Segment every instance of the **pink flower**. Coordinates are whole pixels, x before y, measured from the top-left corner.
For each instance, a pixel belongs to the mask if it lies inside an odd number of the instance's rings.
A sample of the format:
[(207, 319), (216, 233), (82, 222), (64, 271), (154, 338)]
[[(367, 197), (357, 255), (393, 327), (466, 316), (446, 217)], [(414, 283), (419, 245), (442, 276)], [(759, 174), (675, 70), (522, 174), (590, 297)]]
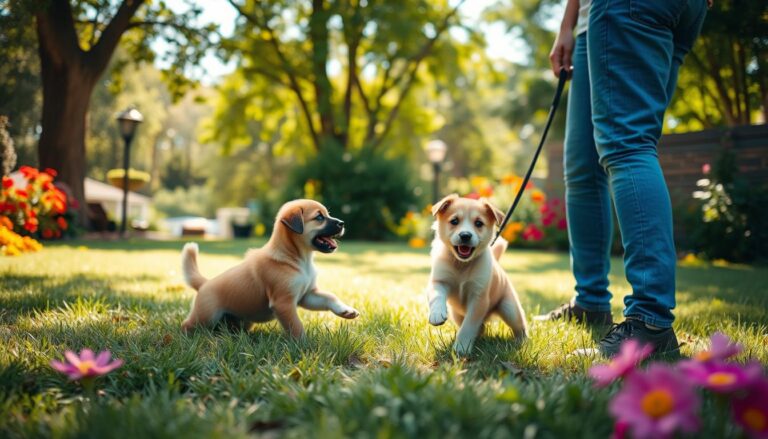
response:
[(631, 430), (634, 439), (670, 437), (677, 431), (692, 433), (699, 429), (700, 423), (697, 413), (699, 405), (699, 397), (694, 388), (675, 370), (660, 364), (653, 364), (644, 372), (633, 373), (628, 376), (622, 389), (609, 404), (609, 412), (620, 422), (626, 422)]
[(768, 381), (762, 379), (756, 384), (750, 387), (749, 393), (744, 397), (740, 399), (734, 399), (732, 408), (734, 419), (744, 430), (750, 437), (764, 439), (768, 438), (768, 397)]
[(609, 384), (619, 378), (624, 377), (634, 370), (637, 364), (649, 356), (653, 350), (652, 345), (641, 345), (637, 340), (629, 339), (623, 343), (618, 354), (607, 364), (593, 366), (589, 371), (589, 375), (596, 381), (596, 386), (603, 387)]
[(702, 173), (704, 174), (708, 174), (711, 170), (711, 166), (709, 163), (705, 163), (702, 167)]
[(558, 221), (557, 226), (557, 227), (559, 230), (563, 230), (567, 229), (567, 222), (566, 218), (562, 218)]
[(727, 359), (740, 353), (743, 348), (740, 344), (731, 342), (730, 338), (724, 334), (716, 331), (710, 338), (710, 349), (700, 352), (695, 355), (694, 360), (701, 362), (718, 361)]
[(689, 381), (695, 384), (717, 393), (729, 393), (748, 388), (761, 378), (762, 372), (762, 366), (757, 362), (752, 362), (743, 366), (738, 364), (719, 362), (711, 362), (703, 363), (696, 361), (684, 361), (679, 364), (679, 367)]
[(121, 366), (124, 362), (118, 358), (110, 363), (111, 355), (110, 351), (104, 351), (95, 356), (92, 350), (88, 349), (83, 349), (78, 357), (73, 351), (65, 351), (66, 362), (60, 362), (55, 360), (51, 361), (51, 366), (58, 371), (69, 376), (69, 380), (76, 380), (104, 375)]

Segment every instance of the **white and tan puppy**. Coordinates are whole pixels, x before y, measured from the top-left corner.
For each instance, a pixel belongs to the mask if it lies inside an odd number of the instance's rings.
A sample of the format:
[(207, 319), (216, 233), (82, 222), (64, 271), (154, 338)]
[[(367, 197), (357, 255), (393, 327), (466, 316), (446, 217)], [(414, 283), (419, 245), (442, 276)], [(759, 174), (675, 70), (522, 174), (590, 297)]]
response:
[(482, 332), (484, 322), (493, 314), (497, 314), (512, 330), (516, 338), (523, 338), (527, 336), (526, 318), (516, 293), (498, 260), (506, 248), (507, 242), (500, 238), (491, 249), (490, 244), (497, 226), (503, 220), (504, 214), (483, 199), (479, 200), (464, 198), (452, 193), (434, 205), (432, 212), (436, 219), (434, 224), (435, 236), (431, 249), (432, 267), (427, 293), (429, 304), (429, 321), (433, 326), (441, 325), (447, 320), (449, 313), (459, 328), (454, 345), (455, 352), (461, 356), (469, 353), (477, 336)]
[(333, 293), (320, 291), (316, 285), (316, 272), (313, 262), (313, 252), (332, 253), (338, 247), (335, 239), (343, 234), (344, 224), (341, 220), (331, 217), (323, 205), (313, 200), (294, 200), (283, 205), (277, 214), (271, 238), (262, 248), (248, 251), (243, 262), (209, 281), (199, 273), (196, 260), (198, 252), (197, 244), (192, 243), (186, 244), (182, 252), (183, 271), (186, 282), (197, 291), (190, 314), (181, 326), (187, 331), (197, 326), (214, 324), (225, 315), (247, 325), (256, 322), (266, 322), (276, 318), (287, 333), (297, 338), (304, 336), (304, 329), (297, 312), (297, 306), (312, 310), (323, 311), (328, 310), (343, 318), (352, 319), (358, 317), (358, 311), (342, 302)]

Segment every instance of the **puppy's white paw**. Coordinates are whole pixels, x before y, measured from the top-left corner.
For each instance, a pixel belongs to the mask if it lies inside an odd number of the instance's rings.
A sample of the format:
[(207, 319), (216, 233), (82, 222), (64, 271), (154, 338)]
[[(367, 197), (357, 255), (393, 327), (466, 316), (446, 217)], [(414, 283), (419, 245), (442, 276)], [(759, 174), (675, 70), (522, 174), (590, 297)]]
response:
[(341, 305), (336, 309), (332, 311), (338, 316), (347, 319), (354, 319), (358, 317), (359, 313), (357, 310), (346, 305)]
[(430, 325), (439, 326), (445, 323), (447, 319), (448, 315), (448, 311), (446, 305), (439, 303), (434, 303), (430, 308), (429, 321)]
[(467, 342), (461, 343), (463, 342), (456, 341), (453, 346), (453, 349), (457, 356), (462, 357), (466, 357), (471, 353), (472, 347), (472, 342)]

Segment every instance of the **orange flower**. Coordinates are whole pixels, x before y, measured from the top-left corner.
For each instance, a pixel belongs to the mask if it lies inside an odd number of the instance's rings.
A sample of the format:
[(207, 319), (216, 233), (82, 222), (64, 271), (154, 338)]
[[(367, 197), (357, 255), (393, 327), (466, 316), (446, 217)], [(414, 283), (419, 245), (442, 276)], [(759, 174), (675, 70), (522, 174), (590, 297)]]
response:
[(13, 229), (13, 224), (9, 217), (4, 216), (0, 216), (0, 226), (5, 227), (9, 229)]
[(57, 223), (60, 229), (63, 230), (67, 230), (68, 226), (68, 224), (64, 217), (58, 217), (57, 219)]
[(531, 194), (531, 198), (534, 203), (538, 204), (542, 203), (546, 200), (546, 196), (545, 195), (542, 191), (538, 190), (534, 190)]
[(422, 238), (415, 237), (410, 239), (408, 243), (410, 247), (415, 248), (422, 248), (426, 246), (426, 241)]
[(524, 228), (523, 224), (519, 222), (512, 222), (507, 225), (501, 235), (506, 241), (510, 242), (514, 242), (517, 238), (519, 234)]

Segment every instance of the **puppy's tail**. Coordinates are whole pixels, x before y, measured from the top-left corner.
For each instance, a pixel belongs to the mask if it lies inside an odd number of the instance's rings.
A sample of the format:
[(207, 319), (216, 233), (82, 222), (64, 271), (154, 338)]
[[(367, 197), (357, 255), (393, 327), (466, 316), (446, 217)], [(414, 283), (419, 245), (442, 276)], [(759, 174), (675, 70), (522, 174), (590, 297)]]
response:
[(508, 242), (504, 239), (500, 237), (494, 244), (492, 248), (492, 253), (495, 259), (498, 261), (507, 248)]
[(197, 243), (186, 243), (182, 251), (182, 269), (185, 281), (188, 285), (197, 290), (208, 280), (200, 274), (197, 264), (197, 257), (199, 249)]

